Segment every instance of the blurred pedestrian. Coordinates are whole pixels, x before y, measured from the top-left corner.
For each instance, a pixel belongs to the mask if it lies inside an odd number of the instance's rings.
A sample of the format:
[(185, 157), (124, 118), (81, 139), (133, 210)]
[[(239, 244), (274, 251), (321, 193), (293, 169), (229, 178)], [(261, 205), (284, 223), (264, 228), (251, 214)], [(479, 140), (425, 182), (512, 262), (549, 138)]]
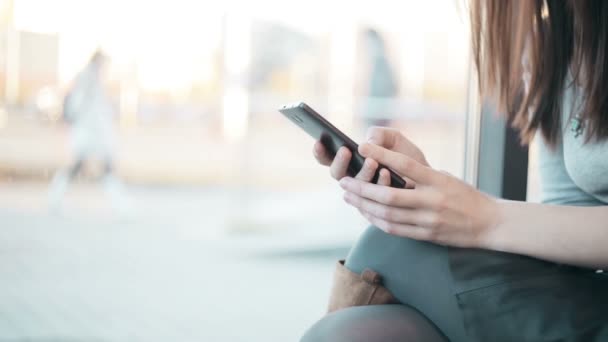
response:
[(103, 176), (102, 181), (104, 189), (114, 209), (123, 213), (128, 209), (123, 185), (116, 176), (114, 167), (116, 138), (113, 126), (114, 108), (104, 86), (104, 77), (109, 59), (102, 51), (98, 50), (94, 53), (85, 67), (76, 77), (72, 86), (66, 95), (63, 105), (63, 118), (69, 125), (70, 144), (73, 160), (67, 168), (59, 170), (55, 175), (49, 187), (49, 197), (51, 208), (56, 211), (61, 211), (63, 207), (63, 200), (69, 184), (81, 170), (85, 162), (89, 160), (100, 160), (103, 164)]
[(367, 91), (362, 116), (367, 126), (386, 126), (390, 125), (394, 104), (394, 100), (398, 92), (398, 88), (393, 69), (388, 58), (384, 40), (378, 31), (370, 28), (365, 31), (364, 36), (364, 44), (368, 59), (366, 62), (369, 66), (369, 70), (367, 80)]

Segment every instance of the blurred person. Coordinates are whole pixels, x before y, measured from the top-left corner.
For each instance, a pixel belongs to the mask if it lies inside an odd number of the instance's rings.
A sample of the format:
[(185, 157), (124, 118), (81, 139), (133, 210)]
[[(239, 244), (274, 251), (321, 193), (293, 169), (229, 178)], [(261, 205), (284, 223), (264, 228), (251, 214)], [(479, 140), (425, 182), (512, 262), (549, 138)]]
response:
[(393, 112), (394, 101), (398, 91), (393, 69), (389, 61), (384, 40), (378, 31), (370, 28), (364, 31), (364, 48), (366, 53), (367, 75), (366, 80), (365, 99), (362, 114), (366, 127), (373, 126), (389, 126)]
[(85, 67), (76, 77), (64, 100), (63, 117), (69, 126), (70, 144), (73, 160), (67, 168), (58, 170), (49, 186), (49, 197), (51, 208), (55, 211), (61, 211), (63, 207), (63, 200), (69, 184), (82, 169), (87, 160), (100, 160), (103, 165), (103, 177), (102, 181), (104, 189), (111, 202), (113, 209), (125, 214), (128, 206), (124, 188), (120, 180), (116, 177), (114, 163), (116, 140), (113, 124), (114, 110), (113, 105), (104, 87), (104, 78), (109, 59), (102, 51), (98, 50), (94, 53)]
[[(342, 147), (334, 157), (318, 141), (314, 147), (314, 155), (321, 164), (329, 166), (331, 174), (345, 191), (344, 199), (372, 224), (355, 244), (343, 264), (338, 265), (333, 289), (330, 313), (308, 330), (302, 341), (494, 341), (608, 341), (608, 275), (602, 270), (608, 270), (608, 2), (603, 0), (571, 1), (535, 1), (475, 0), (470, 2), (473, 52), (482, 95), (498, 102), (498, 112), (505, 113), (521, 134), (522, 141), (528, 143), (534, 138), (539, 144), (539, 169), (542, 187), (542, 204), (495, 199), (458, 179), (429, 165), (422, 151), (398, 130), (377, 127), (369, 130), (367, 142), (359, 145), (359, 153), (368, 159), (356, 177), (346, 177), (351, 151)], [(388, 170), (382, 169), (377, 184), (369, 182), (381, 163), (404, 176), (411, 186), (407, 189), (391, 188)]]

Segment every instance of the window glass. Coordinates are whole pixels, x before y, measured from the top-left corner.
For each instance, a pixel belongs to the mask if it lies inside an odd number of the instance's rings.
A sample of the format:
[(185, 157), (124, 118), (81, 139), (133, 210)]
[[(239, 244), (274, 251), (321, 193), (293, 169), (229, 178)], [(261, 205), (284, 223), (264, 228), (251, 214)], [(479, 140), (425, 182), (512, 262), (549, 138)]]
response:
[(366, 127), (380, 125), (397, 128), (424, 151), (431, 166), (462, 177), (464, 166), (465, 126), (469, 80), (468, 23), (457, 1), (443, 0), (391, 2), (383, 0), (348, 9), (314, 0), (293, 7), (277, 1), (250, 2), (236, 1), (224, 5), (192, 1), (0, 0), (0, 251), (0, 318), (0, 341), (38, 338), (112, 341), (139, 340), (278, 341), (295, 340), (324, 313), (335, 261), (342, 257), (368, 223), (342, 201), (342, 194), (326, 168), (316, 164), (312, 155), (313, 140), (277, 112), (279, 105), (303, 100), (357, 141), (364, 141)]

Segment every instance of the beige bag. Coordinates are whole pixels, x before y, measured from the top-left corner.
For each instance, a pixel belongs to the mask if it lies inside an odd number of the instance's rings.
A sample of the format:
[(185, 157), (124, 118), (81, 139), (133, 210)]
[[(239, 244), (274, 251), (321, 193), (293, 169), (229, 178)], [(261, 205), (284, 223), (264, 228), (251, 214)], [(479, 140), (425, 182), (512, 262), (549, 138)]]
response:
[(340, 260), (337, 265), (334, 275), (334, 280), (329, 302), (328, 313), (348, 307), (369, 305), (390, 304), (397, 304), (401, 303), (382, 285), (382, 276), (376, 272), (370, 269), (365, 269), (360, 275), (351, 271), (344, 266), (344, 260)]

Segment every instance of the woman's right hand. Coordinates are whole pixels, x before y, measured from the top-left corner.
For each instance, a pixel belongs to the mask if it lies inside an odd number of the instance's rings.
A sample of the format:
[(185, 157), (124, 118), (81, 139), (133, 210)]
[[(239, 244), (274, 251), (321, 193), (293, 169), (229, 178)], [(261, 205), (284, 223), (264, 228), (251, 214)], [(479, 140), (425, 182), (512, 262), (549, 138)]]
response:
[[(405, 155), (413, 159), (426, 166), (429, 166), (424, 155), (418, 147), (411, 142), (396, 129), (381, 127), (370, 127), (367, 132), (367, 140), (368, 142)], [(348, 165), (352, 156), (352, 152), (345, 147), (341, 147), (334, 157), (328, 152), (319, 140), (314, 144), (313, 153), (318, 162), (323, 165), (329, 166), (331, 176), (338, 181), (347, 175)], [(378, 167), (378, 162), (370, 158), (366, 159), (363, 167), (355, 178), (368, 182), (371, 181)], [(378, 181), (378, 185), (390, 185), (390, 175), (387, 169), (381, 169)], [(414, 185), (412, 181), (406, 179), (409, 187)]]

